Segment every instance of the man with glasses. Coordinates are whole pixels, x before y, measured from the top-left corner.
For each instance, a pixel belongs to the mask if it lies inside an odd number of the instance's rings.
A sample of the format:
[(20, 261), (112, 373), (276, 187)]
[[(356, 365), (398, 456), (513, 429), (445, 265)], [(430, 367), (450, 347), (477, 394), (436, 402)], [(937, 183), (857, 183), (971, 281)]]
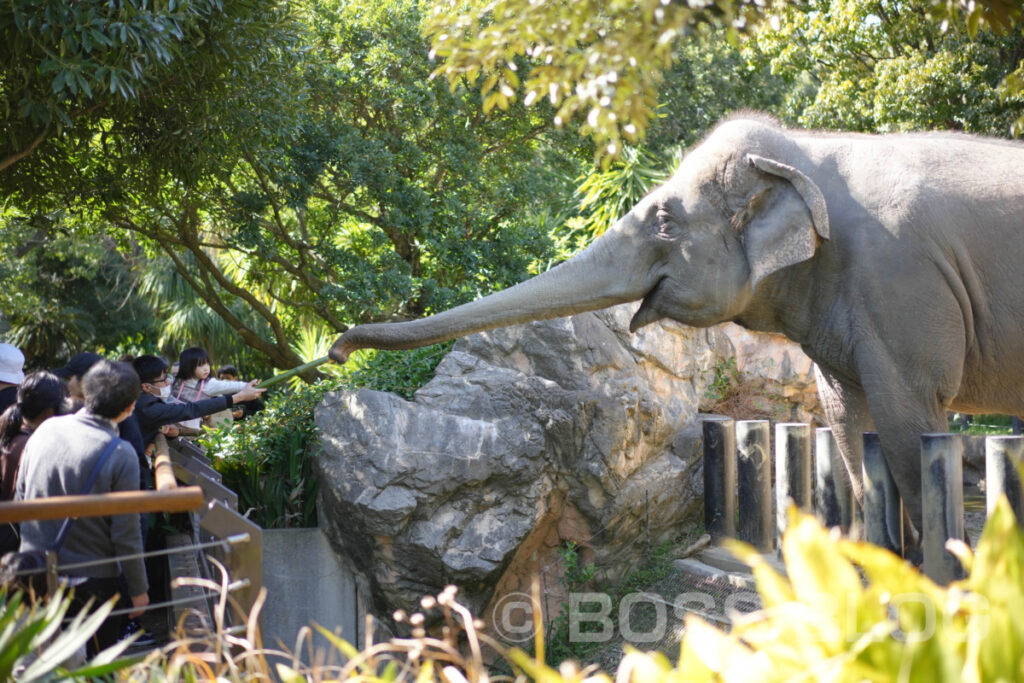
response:
[(141, 381), (141, 393), (134, 412), (141, 427), (143, 439), (147, 443), (153, 440), (161, 427), (185, 420), (201, 417), (225, 410), (231, 410), (235, 404), (258, 398), (266, 389), (256, 389), (254, 381), (244, 389), (232, 395), (218, 396), (193, 402), (168, 403), (164, 400), (170, 397), (170, 379), (167, 374), (168, 364), (157, 356), (143, 355), (133, 360), (133, 365)]

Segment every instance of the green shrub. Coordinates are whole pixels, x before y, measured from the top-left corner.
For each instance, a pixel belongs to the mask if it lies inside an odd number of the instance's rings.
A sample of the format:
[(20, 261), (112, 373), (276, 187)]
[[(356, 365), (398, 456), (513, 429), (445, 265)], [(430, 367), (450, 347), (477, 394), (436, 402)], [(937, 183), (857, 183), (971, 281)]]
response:
[(314, 384), (301, 387), (291, 392), (272, 395), (266, 401), (266, 409), (239, 423), (224, 423), (219, 428), (206, 433), (199, 441), (223, 477), (223, 484), (238, 494), (240, 511), (263, 528), (275, 528), (316, 526), (316, 504), (317, 482), (312, 470), (312, 460), (319, 450), (312, 413), (326, 392), (340, 387), (338, 380), (322, 380)]
[(346, 383), (353, 388), (367, 388), (395, 393), (407, 399), (411, 399), (417, 390), (432, 379), (437, 365), (450, 350), (454, 342), (438, 344), (405, 351), (391, 351), (367, 350), (353, 354), (346, 365)]

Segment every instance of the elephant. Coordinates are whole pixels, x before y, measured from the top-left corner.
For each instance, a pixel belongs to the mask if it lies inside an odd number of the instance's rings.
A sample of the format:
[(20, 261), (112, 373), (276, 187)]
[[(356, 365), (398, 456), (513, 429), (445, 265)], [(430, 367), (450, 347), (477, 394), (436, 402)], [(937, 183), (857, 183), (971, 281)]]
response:
[(913, 526), (922, 529), (920, 434), (948, 431), (947, 411), (1021, 414), (1024, 404), (1024, 143), (953, 133), (860, 134), (786, 129), (768, 115), (749, 113), (726, 118), (683, 158), (677, 171), (576, 256), (546, 272), (507, 289), (421, 320), (358, 325), (341, 334), (329, 352), (332, 360), (342, 362), (358, 348), (409, 349), (501, 326), (580, 313), (627, 302), (642, 301), (629, 326), (632, 332), (664, 317), (700, 328), (731, 320), (751, 330), (781, 333), (798, 344), (815, 363), (821, 401), (844, 461), (847, 478), (858, 501), (862, 500), (862, 432), (875, 430)]

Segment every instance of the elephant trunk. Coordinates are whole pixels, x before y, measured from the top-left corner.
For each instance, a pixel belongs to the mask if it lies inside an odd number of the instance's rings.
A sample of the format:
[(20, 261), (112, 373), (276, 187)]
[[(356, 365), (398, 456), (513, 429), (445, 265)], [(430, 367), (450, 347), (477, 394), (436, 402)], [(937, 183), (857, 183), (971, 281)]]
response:
[(625, 256), (634, 252), (635, 248), (627, 248), (621, 235), (613, 228), (579, 255), (542, 274), (507, 289), (427, 318), (407, 322), (367, 324), (353, 327), (341, 335), (330, 350), (330, 358), (336, 362), (344, 363), (350, 353), (361, 348), (394, 349), (412, 349), (499, 327), (575, 314), (643, 298), (648, 285), (630, 274), (646, 271), (630, 264)]

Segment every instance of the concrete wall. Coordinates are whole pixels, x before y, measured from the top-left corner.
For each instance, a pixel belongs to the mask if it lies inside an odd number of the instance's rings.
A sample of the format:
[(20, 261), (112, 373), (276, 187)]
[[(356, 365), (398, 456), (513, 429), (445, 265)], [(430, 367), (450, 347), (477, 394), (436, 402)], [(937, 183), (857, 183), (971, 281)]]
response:
[[(263, 530), (263, 583), (269, 593), (261, 614), (261, 622), (264, 647), (277, 649), (280, 640), (288, 651), (293, 651), (300, 628), (317, 624), (340, 633), (341, 637), (361, 649), (363, 620), (356, 576), (333, 552), (320, 528), (297, 529)], [(321, 634), (314, 632), (313, 648), (330, 652), (336, 651)], [(306, 644), (303, 644), (302, 660), (310, 661)]]

